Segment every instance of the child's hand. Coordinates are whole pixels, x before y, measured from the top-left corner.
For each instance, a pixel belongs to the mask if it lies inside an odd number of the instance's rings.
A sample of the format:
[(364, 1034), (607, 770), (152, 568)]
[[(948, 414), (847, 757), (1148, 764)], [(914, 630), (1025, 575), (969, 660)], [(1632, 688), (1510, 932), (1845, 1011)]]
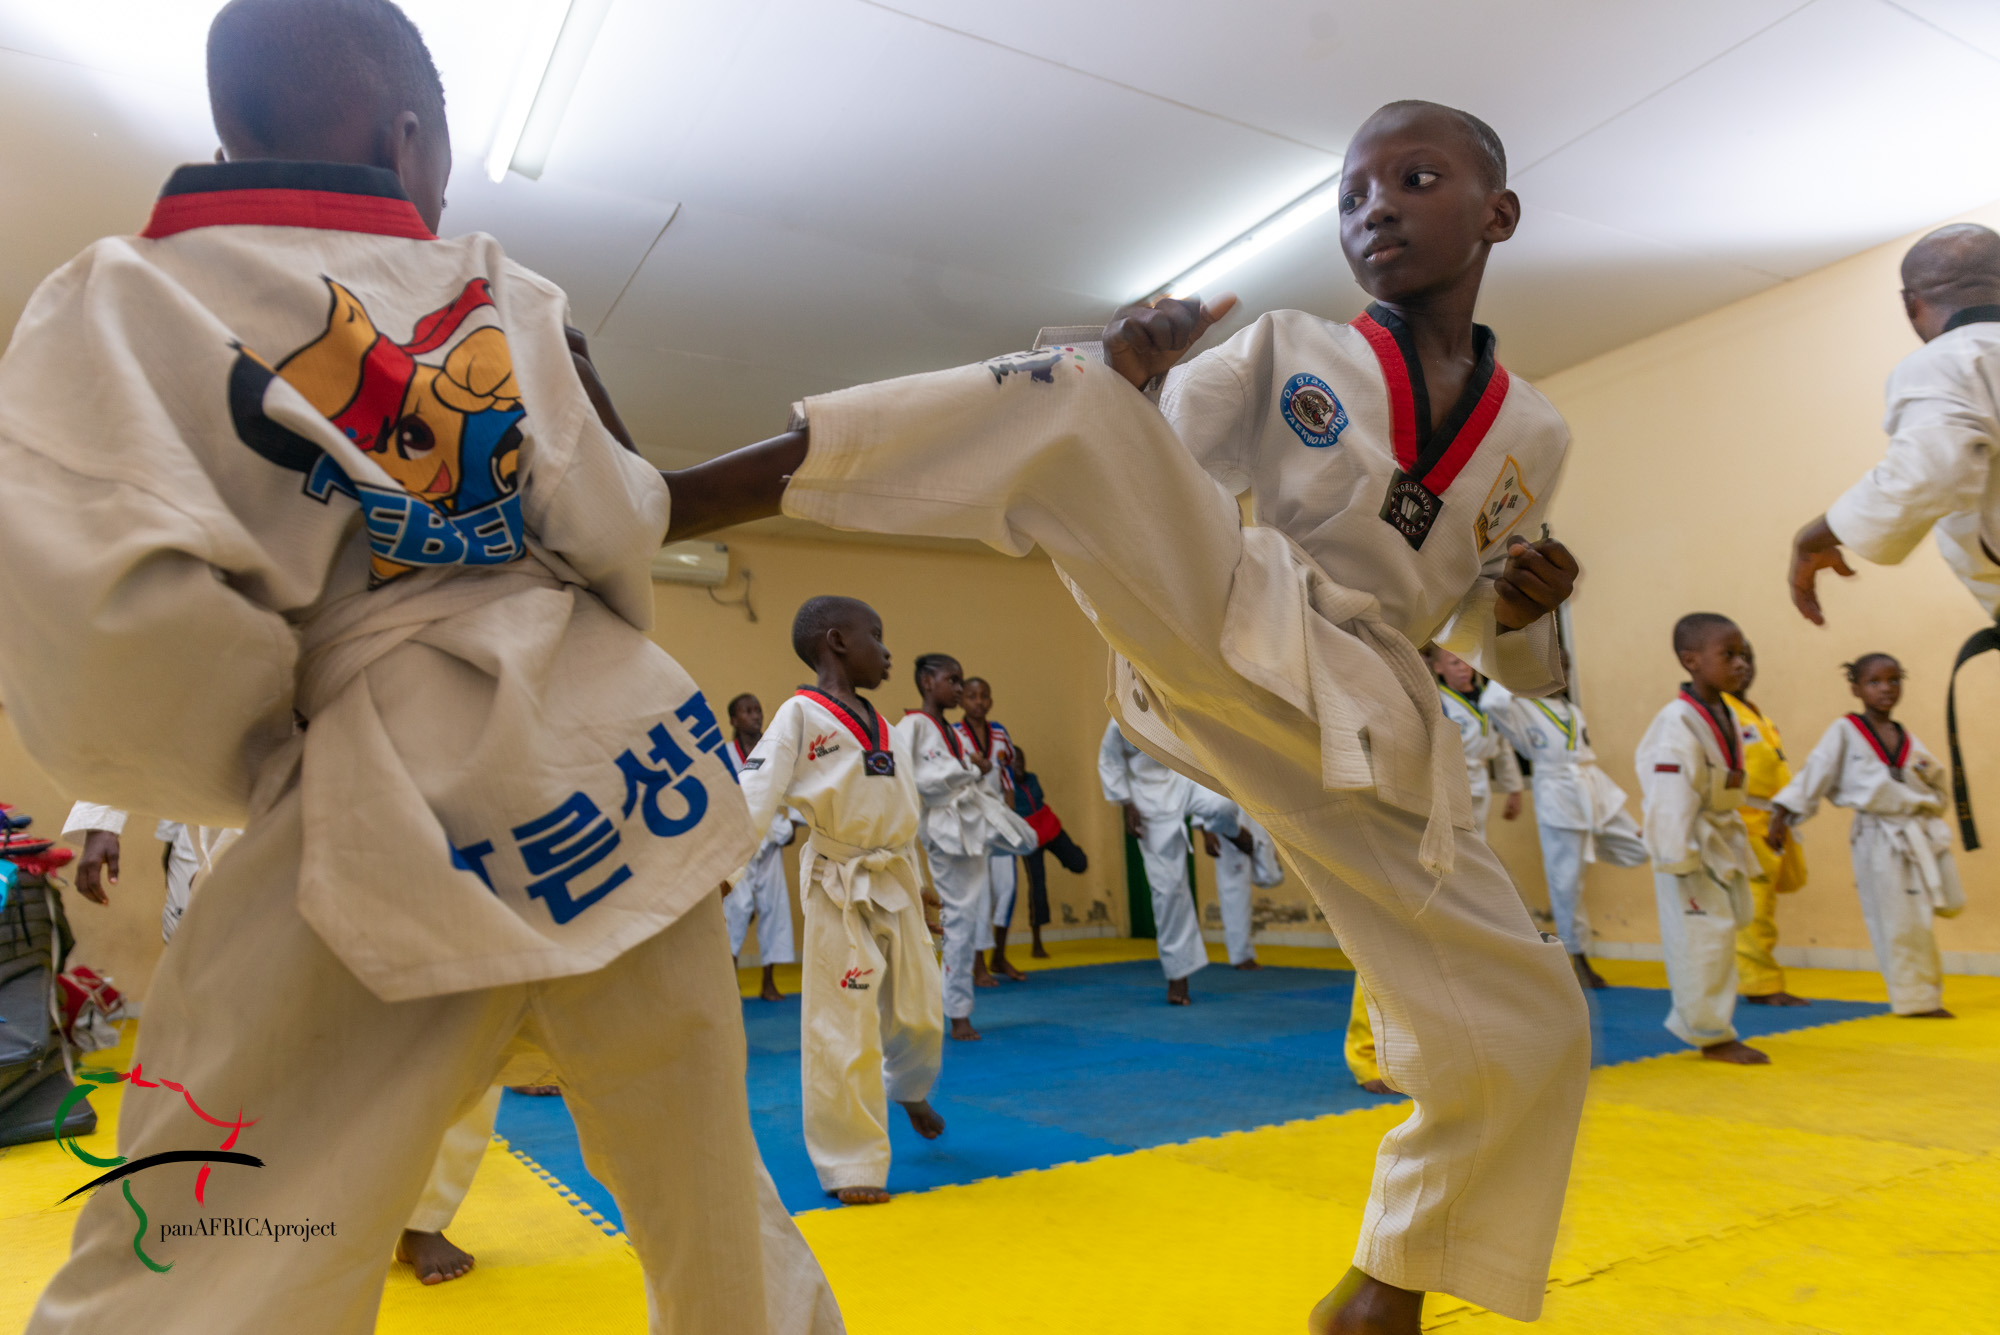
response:
[(1144, 827), (1144, 822), (1135, 804), (1127, 802), (1123, 806), (1126, 829), (1129, 834), (1135, 838), (1143, 837)]
[(1518, 791), (1508, 792), (1503, 806), (1502, 815), (1503, 820), (1511, 821), (1518, 818), (1522, 804), (1522, 794)]
[(1547, 538), (1535, 544), (1518, 535), (1511, 538), (1503, 570), (1496, 580), (1495, 619), (1502, 631), (1520, 630), (1557, 608), (1571, 595), (1580, 566), (1562, 542)]
[(969, 757), (982, 777), (992, 772), (993, 764), (989, 757), (973, 752)]
[(1213, 831), (1203, 830), (1202, 837), (1205, 850), (1208, 856), (1212, 858), (1219, 858), (1221, 845), (1219, 838)]
[(1782, 808), (1774, 808), (1765, 837), (1765, 842), (1773, 851), (1782, 852), (1788, 835), (1790, 819), (1787, 811)]
[(1153, 377), (1165, 374), (1208, 329), (1228, 315), (1239, 303), (1235, 295), (1225, 292), (1206, 305), (1199, 300), (1163, 297), (1151, 306), (1140, 304), (1118, 310), (1104, 332), (1102, 344), (1106, 363), (1142, 391)]

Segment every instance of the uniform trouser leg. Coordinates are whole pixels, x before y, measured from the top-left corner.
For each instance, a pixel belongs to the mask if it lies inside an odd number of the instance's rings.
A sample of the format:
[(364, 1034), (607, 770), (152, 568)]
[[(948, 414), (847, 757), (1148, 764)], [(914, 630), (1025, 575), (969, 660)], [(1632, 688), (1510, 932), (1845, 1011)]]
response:
[(1382, 1079), (1382, 1073), (1376, 1059), (1376, 1049), (1373, 1026), (1368, 1012), (1366, 993), (1357, 973), (1354, 985), (1343, 1048), (1347, 1066), (1358, 1084)]
[(1324, 791), (1318, 724), (1230, 668), (1221, 651), (1224, 616), (1239, 560), (1273, 560), (1266, 546), (1249, 555), (1235, 500), (1201, 471), (1161, 417), (1120, 380), (1096, 364), (1058, 363), (1045, 383), (973, 367), (810, 400), (811, 451), (784, 498), (787, 513), (844, 529), (977, 539), (1017, 556), (1039, 544), (1052, 558), (1107, 642), (1146, 679), (1147, 701), (1215, 779), (1271, 832), (1293, 870), (1301, 875), (1376, 1001), (1390, 1078), (1416, 1101), (1417, 1114), (1385, 1136), (1355, 1260), (1369, 1275), (1404, 1288), (1445, 1291), (1524, 1321), (1539, 1314), (1586, 1082), (1589, 1054), (1587, 1006), (1560, 945), (1543, 941), (1497, 857), (1469, 830), (1456, 839), (1454, 872), (1440, 880), (1418, 865), (1424, 821), (1361, 792)]
[(1554, 925), (1566, 951), (1573, 955), (1585, 954), (1590, 940), (1588, 918), (1583, 899), (1585, 831), (1563, 829), (1541, 824), (1538, 830), (1542, 851), (1545, 878)]
[(989, 876), (991, 887), (991, 909), (988, 925), (988, 949), (997, 943), (994, 933), (1007, 930), (1011, 925), (1018, 887), (1018, 871), (1015, 854), (993, 854), (989, 860)]
[(1231, 844), (1225, 843), (1214, 863), (1218, 903), (1223, 925), (1227, 953), (1230, 964), (1240, 964), (1256, 959), (1252, 941), (1252, 859)]
[(493, 1085), (474, 1107), (447, 1130), (417, 1206), (405, 1226), (411, 1231), (438, 1234), (450, 1225), (468, 1193), (494, 1132), (503, 1086)]
[[(1177, 837), (1160, 848), (1142, 837), (1140, 843), (1144, 868), (1148, 879), (1156, 932), (1156, 943), (1163, 972), (1169, 982), (1183, 980), (1208, 965), (1207, 951), (1200, 933), (1198, 914), (1188, 874), (1187, 845)], [(1147, 816), (1147, 832), (1150, 836), (1156, 824), (1153, 817)]]
[(940, 1066), (942, 1041), (938, 976), (920, 909), (910, 905), (892, 913), (869, 903), (842, 909), (816, 883), (808, 890), (805, 916), (807, 957), (803, 972), (801, 1073), (805, 1141), (823, 1190), (887, 1185), (890, 1162), (888, 1102), (926, 1098)]
[(974, 957), (989, 899), (987, 854), (960, 856), (945, 853), (926, 845), (926, 855), (940, 903), (940, 924), (943, 930), (942, 969), (942, 1002), (947, 1019), (968, 1019), (974, 1008)]
[(1472, 801), (1473, 830), (1481, 839), (1486, 839), (1492, 801), (1492, 794), (1490, 788), (1483, 792), (1475, 792)]
[(748, 871), (730, 890), (723, 901), (728, 942), (732, 959), (741, 954), (755, 909), (755, 891)]
[(1030, 925), (1035, 928), (1045, 925), (1051, 920), (1047, 886), (1046, 852), (1038, 848), (1034, 853), (1025, 856), (1022, 860), (1029, 891)]
[(1749, 882), (1752, 901), (1752, 917), (1750, 923), (1738, 930), (1736, 942), (1736, 959), (1739, 993), (1744, 996), (1770, 996), (1785, 990), (1784, 972), (1773, 954), (1779, 936), (1775, 920), (1776, 890), (1768, 877), (1759, 877)]
[(1732, 1016), (1737, 994), (1735, 944), (1738, 928), (1751, 919), (1748, 881), (1738, 875), (1725, 885), (1703, 869), (1683, 875), (1655, 872), (1656, 899), (1672, 1004), (1665, 1028), (1695, 1047), (1708, 1047), (1737, 1038)]
[(193, 830), (181, 825), (172, 842), (167, 846), (165, 870), (166, 894), (162, 910), (162, 940), (170, 942), (191, 901), (193, 884), (201, 865)]
[(1920, 1013), (1942, 1007), (1942, 967), (1934, 933), (1932, 904), (1913, 868), (1879, 829), (1861, 827), (1858, 819), (1851, 846), (1854, 873), (1865, 921), (1887, 987), (1894, 1014)]
[(753, 864), (753, 874), (760, 961), (765, 965), (796, 962), (790, 894), (781, 850), (773, 849)]

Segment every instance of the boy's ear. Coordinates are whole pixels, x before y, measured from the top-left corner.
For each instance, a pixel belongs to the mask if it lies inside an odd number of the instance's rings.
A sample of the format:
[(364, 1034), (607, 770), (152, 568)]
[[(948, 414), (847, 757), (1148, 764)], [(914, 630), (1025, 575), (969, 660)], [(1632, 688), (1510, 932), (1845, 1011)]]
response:
[(1510, 239), (1518, 226), (1521, 215), (1521, 204), (1518, 196), (1512, 189), (1503, 189), (1492, 199), (1483, 238), (1490, 244), (1496, 244)]

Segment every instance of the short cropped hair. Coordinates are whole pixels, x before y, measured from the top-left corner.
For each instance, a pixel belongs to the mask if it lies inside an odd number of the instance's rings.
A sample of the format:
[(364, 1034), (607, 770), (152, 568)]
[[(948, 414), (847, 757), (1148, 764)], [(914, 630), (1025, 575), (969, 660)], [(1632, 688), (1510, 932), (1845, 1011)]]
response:
[(796, 655), (809, 666), (817, 669), (819, 652), (827, 632), (841, 625), (856, 612), (872, 614), (872, 608), (860, 600), (844, 596), (826, 595), (812, 598), (802, 605), (795, 617), (792, 630), (792, 646)]
[(1479, 165), (1488, 186), (1495, 190), (1504, 189), (1507, 181), (1507, 165), (1504, 145), (1497, 133), (1488, 123), (1466, 111), (1439, 103), (1418, 99), (1407, 99), (1390, 103), (1379, 109), (1376, 115), (1391, 111), (1440, 113), (1455, 120), (1464, 132), (1479, 160)]
[(248, 137), (256, 149), (279, 156), (313, 158), (348, 112), (365, 112), (384, 126), (405, 110), (445, 123), (444, 91), (436, 66), (416, 25), (390, 0), (233, 0), (216, 15), (207, 37), (207, 67), (211, 109), (218, 131), (227, 142), (235, 132)]
[(1841, 665), (1847, 681), (1851, 684), (1857, 683), (1865, 672), (1878, 663), (1887, 663), (1902, 671), (1902, 664), (1889, 653), (1877, 651), (1863, 654), (1856, 659)]
[(746, 701), (755, 701), (757, 698), (753, 692), (743, 692), (731, 699), (726, 706), (725, 717), (733, 717), (739, 705)]
[(1731, 618), (1713, 612), (1695, 612), (1682, 617), (1674, 626), (1672, 638), (1673, 647), (1676, 654), (1700, 648), (1716, 635), (1739, 628)]
[(972, 676), (964, 678), (963, 685), (968, 689), (976, 684), (986, 687), (990, 694), (991, 691), (991, 683), (983, 677), (979, 676)]
[(940, 653), (925, 653), (916, 658), (914, 668), (914, 680), (920, 691), (926, 679), (946, 666), (960, 666), (959, 661), (951, 655)]

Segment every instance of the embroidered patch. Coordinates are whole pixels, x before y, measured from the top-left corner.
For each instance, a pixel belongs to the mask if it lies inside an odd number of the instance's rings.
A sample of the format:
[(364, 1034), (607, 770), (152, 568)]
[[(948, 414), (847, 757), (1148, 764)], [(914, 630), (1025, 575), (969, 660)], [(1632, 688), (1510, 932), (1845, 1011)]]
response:
[(816, 760), (840, 750), (839, 742), (828, 735), (818, 735), (809, 745), (807, 751), (809, 760)]
[[(1053, 384), (1056, 370), (1072, 357), (1079, 363), (1085, 359), (1069, 349), (1054, 348), (1035, 351), (1019, 352), (989, 360), (983, 364), (994, 377), (996, 385), (1000, 385), (1010, 376), (1025, 372), (1030, 380), (1046, 384)], [(1081, 374), (1081, 365), (1076, 367)]]
[(1677, 773), (1681, 772), (1681, 766), (1677, 763), (1663, 763), (1654, 765), (1654, 771), (1661, 773)]
[(1321, 448), (1333, 445), (1350, 422), (1344, 408), (1329, 386), (1313, 375), (1301, 372), (1290, 379), (1281, 393), (1280, 406), (1285, 420), (1308, 447)]
[(1525, 487), (1518, 462), (1510, 455), (1504, 459), (1501, 471), (1474, 521), (1475, 541), (1481, 552), (1503, 540), (1521, 520), (1534, 498)]
[(742, 761), (741, 768), (747, 771), (761, 769), (766, 758), (753, 756)]
[(893, 777), (896, 772), (894, 754), (888, 751), (872, 750), (864, 752), (864, 773), (870, 777)]
[(1399, 532), (1413, 549), (1419, 550), (1442, 509), (1443, 501), (1420, 482), (1398, 469), (1393, 475), (1379, 516)]
[(853, 990), (868, 990), (870, 985), (860, 980), (875, 971), (871, 969), (857, 969), (849, 969), (840, 979), (839, 986), (844, 989)]

